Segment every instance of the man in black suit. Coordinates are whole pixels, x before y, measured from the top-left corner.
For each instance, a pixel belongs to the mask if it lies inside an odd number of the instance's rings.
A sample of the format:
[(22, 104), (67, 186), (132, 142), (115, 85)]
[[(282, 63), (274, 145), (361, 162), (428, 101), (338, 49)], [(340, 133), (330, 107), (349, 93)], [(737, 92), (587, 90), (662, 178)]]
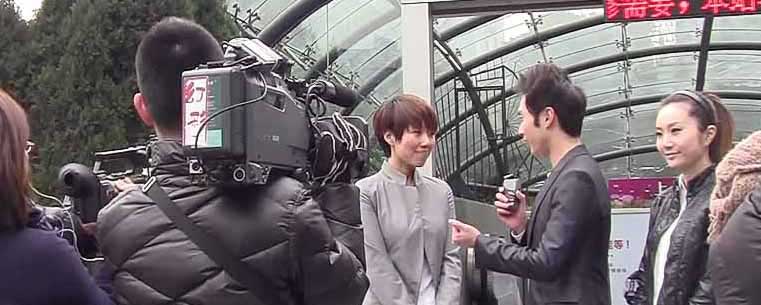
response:
[(586, 105), (586, 97), (580, 88), (572, 84), (566, 73), (555, 65), (540, 64), (530, 68), (519, 79), (519, 89), (523, 95), (520, 106), (522, 121), (519, 130), (534, 156), (549, 159), (553, 167), (532, 208), (531, 219), (527, 221), (525, 196), (519, 192), (508, 197), (498, 192), (495, 205), (498, 216), (511, 230), (512, 242), (494, 236), (482, 235), (476, 228), (455, 220), (450, 221), (453, 228), (453, 242), (461, 246), (474, 248), (476, 267), (513, 274), (523, 278), (523, 295), (524, 305), (561, 304), (610, 305), (611, 301), (609, 283), (608, 258), (610, 227), (610, 204), (606, 181), (598, 165), (582, 143), (580, 137)]

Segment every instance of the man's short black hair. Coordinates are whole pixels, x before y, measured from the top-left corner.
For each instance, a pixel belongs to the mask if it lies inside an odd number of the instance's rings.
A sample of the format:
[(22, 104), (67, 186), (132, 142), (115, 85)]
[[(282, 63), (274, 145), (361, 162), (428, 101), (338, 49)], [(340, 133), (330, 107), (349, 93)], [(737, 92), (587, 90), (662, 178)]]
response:
[(564, 70), (553, 64), (538, 64), (529, 68), (519, 76), (519, 90), (525, 97), (527, 110), (535, 117), (534, 125), (538, 127), (538, 114), (547, 107), (554, 108), (561, 129), (571, 137), (580, 137), (587, 103), (585, 93), (578, 87), (573, 84)]
[(176, 17), (168, 17), (163, 19), (149, 30), (142, 39), (138, 48), (135, 61), (136, 71), (139, 89), (146, 100), (148, 108), (157, 126), (164, 129), (175, 131), (180, 128), (181, 114), (181, 76), (183, 71), (194, 68), (201, 64), (222, 59), (223, 55), (220, 45), (214, 37), (203, 27), (192, 21)]

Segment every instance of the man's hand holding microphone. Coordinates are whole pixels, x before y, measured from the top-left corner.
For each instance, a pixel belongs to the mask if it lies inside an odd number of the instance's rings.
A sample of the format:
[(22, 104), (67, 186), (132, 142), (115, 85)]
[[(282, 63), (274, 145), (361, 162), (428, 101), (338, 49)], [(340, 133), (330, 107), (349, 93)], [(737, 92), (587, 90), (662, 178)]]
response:
[[(526, 213), (527, 207), (525, 195), (519, 190), (518, 183), (518, 179), (506, 177), (502, 186), (498, 190), (494, 204), (498, 217), (511, 231), (511, 236), (517, 240), (520, 240), (525, 232), (527, 221)], [(463, 247), (474, 247), (477, 238), (481, 233), (478, 229), (472, 226), (450, 218), (449, 222), (452, 227), (452, 242)]]

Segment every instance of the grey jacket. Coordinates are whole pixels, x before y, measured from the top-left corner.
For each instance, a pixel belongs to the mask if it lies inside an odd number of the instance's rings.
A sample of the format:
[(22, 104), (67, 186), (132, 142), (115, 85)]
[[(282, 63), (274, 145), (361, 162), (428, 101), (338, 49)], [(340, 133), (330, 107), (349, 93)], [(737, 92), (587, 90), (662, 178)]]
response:
[(444, 181), (415, 172), (415, 186), (405, 186), (406, 176), (392, 169), (385, 163), (379, 172), (358, 182), (357, 185), (360, 189), (361, 212), (365, 237), (365, 249), (370, 287), (363, 305), (416, 305), (424, 261), (424, 250), (427, 256), (436, 292), (436, 305), (459, 305), (461, 281), (461, 263), (458, 255), (459, 247), (452, 245), (448, 220), (455, 217), (454, 199), (452, 191)]
[[(158, 142), (153, 148), (153, 160), (159, 161), (154, 173), (159, 184), (196, 225), (228, 248), (230, 253), (240, 258), (246, 266), (269, 279), (273, 288), (268, 297), (279, 301), (275, 305), (320, 304), (358, 305), (363, 299), (368, 283), (359, 258), (350, 251), (351, 246), (338, 241), (321, 208), (297, 180), (285, 177), (273, 177), (269, 184), (237, 190), (226, 190), (192, 185), (180, 143)], [(99, 216), (97, 236), (104, 255), (116, 268), (113, 285), (117, 302), (121, 304), (152, 305), (174, 304), (257, 305), (246, 288), (235, 281), (180, 231), (142, 191), (135, 189), (123, 193), (102, 210)]]

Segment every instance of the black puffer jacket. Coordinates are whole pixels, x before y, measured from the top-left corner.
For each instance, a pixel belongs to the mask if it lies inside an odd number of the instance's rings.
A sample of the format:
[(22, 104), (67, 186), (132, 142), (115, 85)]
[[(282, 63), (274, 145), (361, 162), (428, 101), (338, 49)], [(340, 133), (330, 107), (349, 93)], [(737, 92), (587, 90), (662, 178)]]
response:
[[(655, 304), (659, 305), (713, 304), (709, 276), (706, 270), (708, 247), (706, 240), (709, 220), (709, 198), (715, 184), (714, 167), (713, 165), (689, 182), (687, 193), (687, 205), (672, 234), (667, 256), (667, 262), (660, 297)], [(650, 305), (654, 290), (654, 280), (653, 269), (657, 247), (662, 236), (679, 215), (680, 205), (679, 186), (674, 185), (663, 192), (655, 201), (651, 207), (650, 223), (644, 252), (639, 268), (628, 279), (625, 297), (629, 305)]]
[(751, 193), (732, 215), (718, 239), (711, 245), (709, 265), (713, 281), (714, 293), (717, 304), (726, 305), (750, 305), (761, 304), (761, 289), (759, 285), (761, 281), (761, 274), (759, 270), (761, 266), (761, 186), (756, 186), (755, 190)]
[[(362, 239), (345, 238), (356, 243), (348, 245), (337, 241), (319, 204), (310, 198), (309, 194), (298, 181), (290, 178), (273, 178), (269, 185), (233, 191), (191, 185), (188, 169), (179, 142), (160, 141), (152, 146), (153, 161), (157, 163), (154, 173), (160, 185), (195, 224), (225, 245), (230, 253), (238, 257), (248, 266), (269, 278), (274, 290), (270, 292), (280, 303), (266, 305), (317, 304), (361, 304), (368, 285), (361, 261), (349, 248), (362, 248)], [(151, 199), (137, 188), (122, 193), (100, 212), (98, 223), (98, 238), (104, 255), (115, 266), (114, 287), (116, 301), (121, 304), (151, 305), (156, 304), (256, 304), (247, 290), (235, 281), (171, 223)], [(357, 232), (361, 236), (361, 226), (345, 226)], [(342, 236), (352, 236), (345, 231)]]

